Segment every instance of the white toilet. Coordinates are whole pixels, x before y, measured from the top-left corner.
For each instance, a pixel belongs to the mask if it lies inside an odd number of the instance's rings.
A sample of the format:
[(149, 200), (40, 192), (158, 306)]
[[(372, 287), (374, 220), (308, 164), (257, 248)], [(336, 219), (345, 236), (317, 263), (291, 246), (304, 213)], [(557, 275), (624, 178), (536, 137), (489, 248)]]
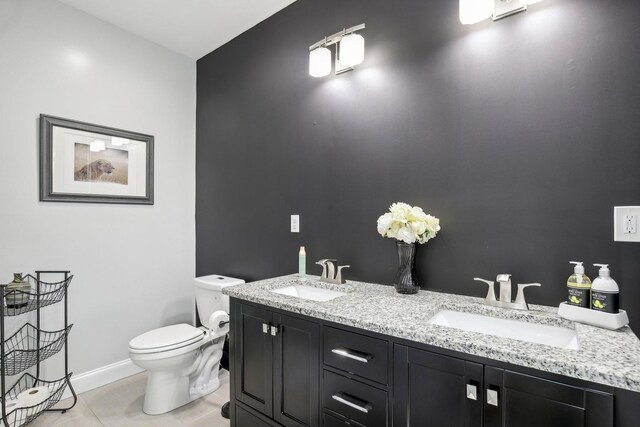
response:
[(212, 392), (219, 387), (218, 371), (225, 338), (229, 328), (228, 297), (222, 294), (223, 288), (244, 283), (244, 280), (216, 275), (195, 278), (195, 294), (199, 317), (202, 327), (198, 328), (183, 323), (156, 329), (138, 336), (129, 342), (129, 354), (133, 363), (142, 368), (148, 370), (148, 375), (143, 410), (146, 414), (155, 415), (165, 413)]

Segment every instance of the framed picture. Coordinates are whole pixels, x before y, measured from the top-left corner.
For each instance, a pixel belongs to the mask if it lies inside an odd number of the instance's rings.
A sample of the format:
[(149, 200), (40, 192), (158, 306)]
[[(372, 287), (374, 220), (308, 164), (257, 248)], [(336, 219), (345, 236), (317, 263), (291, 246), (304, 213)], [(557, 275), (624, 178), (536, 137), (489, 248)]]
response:
[(40, 121), (40, 201), (106, 203), (135, 204), (153, 204), (153, 170), (154, 136), (81, 122), (41, 114)]

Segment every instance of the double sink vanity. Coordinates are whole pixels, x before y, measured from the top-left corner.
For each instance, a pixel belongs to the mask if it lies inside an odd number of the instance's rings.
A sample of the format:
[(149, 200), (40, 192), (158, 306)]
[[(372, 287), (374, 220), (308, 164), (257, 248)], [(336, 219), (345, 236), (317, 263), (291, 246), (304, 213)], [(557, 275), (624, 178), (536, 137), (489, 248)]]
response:
[(231, 326), (231, 399), (232, 427), (292, 426), (308, 426), (515, 427), (629, 427), (638, 425), (640, 418), (640, 342), (629, 327), (614, 332), (576, 323), (557, 317), (557, 308), (533, 305), (528, 312), (488, 306), (479, 298), (424, 291), (414, 295), (397, 294), (392, 286), (349, 281), (345, 284), (320, 283), (317, 277), (290, 275), (227, 288), (223, 292), (230, 296)]

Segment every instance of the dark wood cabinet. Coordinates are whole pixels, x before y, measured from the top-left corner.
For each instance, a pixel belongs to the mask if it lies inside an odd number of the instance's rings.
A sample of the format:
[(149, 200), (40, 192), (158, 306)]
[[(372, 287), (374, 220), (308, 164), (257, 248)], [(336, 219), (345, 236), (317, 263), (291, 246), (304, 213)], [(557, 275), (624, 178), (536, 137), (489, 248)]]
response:
[(597, 391), (564, 384), (489, 366), (485, 366), (485, 386), (492, 394), (492, 398), (485, 399), (485, 427), (506, 427), (510, 426), (527, 427), (552, 426), (571, 427), (613, 427), (614, 395)]
[(369, 427), (384, 427), (388, 426), (388, 399), (386, 391), (377, 388), (343, 376), (330, 371), (325, 370), (323, 377), (324, 382), (323, 387), (323, 407), (348, 419)]
[(396, 345), (394, 353), (394, 426), (421, 427), (587, 427), (613, 427), (613, 395), (531, 376), (422, 350)]
[(231, 341), (232, 364), (231, 405), (232, 427), (335, 427), (339, 426), (372, 427), (636, 427), (640, 409), (640, 394), (584, 381), (436, 348), (256, 304), (231, 299), (232, 330)]
[(273, 424), (263, 420), (257, 416), (253, 414), (247, 410), (239, 406), (236, 406), (235, 411), (235, 416), (234, 420), (236, 426), (257, 427), (273, 427)]
[(270, 311), (252, 306), (237, 303), (234, 315), (234, 339), (235, 347), (233, 353), (235, 368), (233, 372), (235, 384), (235, 398), (271, 418), (273, 414), (273, 338), (270, 331), (273, 315)]
[[(234, 360), (233, 371), (235, 386), (235, 399), (258, 411), (263, 415), (276, 421), (286, 427), (318, 427), (320, 423), (319, 407), (320, 403), (320, 325), (295, 317), (280, 314), (250, 305), (236, 303), (232, 309), (234, 320), (233, 354)], [(243, 424), (243, 418), (236, 416), (235, 427), (251, 427), (251, 424)]]
[(412, 427), (482, 427), (483, 376), (483, 365), (403, 346), (396, 345), (394, 349), (394, 408), (393, 425)]
[(278, 331), (274, 338), (274, 419), (285, 426), (290, 427), (307, 426), (314, 427), (319, 425), (320, 377), (320, 328), (318, 324), (293, 317), (284, 315), (274, 315), (274, 321)]

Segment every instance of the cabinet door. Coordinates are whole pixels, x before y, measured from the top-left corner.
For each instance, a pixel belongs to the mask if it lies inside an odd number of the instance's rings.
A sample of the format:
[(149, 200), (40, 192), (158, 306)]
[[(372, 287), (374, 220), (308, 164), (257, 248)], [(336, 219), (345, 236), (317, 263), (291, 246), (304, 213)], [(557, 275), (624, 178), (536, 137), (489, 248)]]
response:
[(304, 426), (317, 427), (320, 422), (319, 406), (320, 350), (320, 329), (318, 324), (285, 315), (274, 315), (274, 322), (277, 326), (277, 332), (274, 338), (274, 419), (287, 427), (295, 427)]
[(256, 416), (252, 414), (240, 406), (236, 406), (234, 423), (235, 421), (235, 427), (273, 427), (273, 424), (268, 423), (262, 420)]
[(235, 395), (236, 399), (257, 410), (268, 417), (272, 417), (273, 399), (272, 401), (273, 376), (272, 365), (273, 367), (272, 349), (273, 341), (271, 333), (272, 312), (241, 304), (237, 304), (234, 319), (234, 356)]
[(576, 387), (523, 374), (486, 366), (485, 375), (486, 398), (484, 403), (485, 413), (485, 427), (509, 427), (513, 426), (524, 427), (557, 426), (568, 427), (613, 427), (613, 395)]
[[(483, 370), (482, 365), (395, 344), (394, 351), (394, 392), (393, 427), (478, 427), (482, 426)], [(516, 424), (511, 426), (523, 427)]]

